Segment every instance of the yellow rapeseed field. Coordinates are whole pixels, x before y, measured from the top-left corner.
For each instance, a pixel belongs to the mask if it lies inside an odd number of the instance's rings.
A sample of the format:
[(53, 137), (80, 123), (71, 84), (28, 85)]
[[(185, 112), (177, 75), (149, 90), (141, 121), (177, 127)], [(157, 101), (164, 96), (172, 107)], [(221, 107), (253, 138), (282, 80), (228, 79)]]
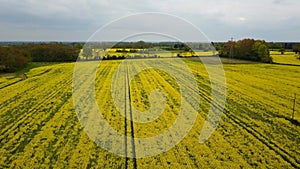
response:
[[(203, 64), (196, 59), (183, 59), (192, 72), (199, 88), (191, 89), (200, 95), (198, 114), (194, 126), (185, 138), (173, 148), (163, 153), (153, 157), (135, 159), (118, 156), (103, 149), (91, 140), (81, 126), (74, 108), (72, 94), (72, 77), (75, 63), (63, 63), (40, 67), (32, 69), (27, 73), (28, 79), (22, 80), (14, 75), (0, 76), (0, 168), (179, 168), (300, 168), (300, 68), (296, 66), (279, 65), (255, 63), (247, 64), (223, 64), (226, 75), (227, 99), (222, 119), (213, 135), (204, 143), (199, 143), (199, 136), (210, 107), (211, 97), (211, 88), (209, 76)], [(144, 69), (129, 82), (128, 88), (131, 104), (124, 102), (127, 106), (131, 106), (140, 111), (151, 109), (150, 96), (151, 91), (158, 89), (164, 93), (166, 100), (166, 106), (160, 117), (149, 123), (132, 123), (126, 119), (118, 112), (112, 98), (112, 83), (128, 83), (126, 77), (117, 75), (115, 70), (132, 72), (145, 68), (150, 61), (172, 70), (178, 74), (184, 76), (179, 66), (167, 59), (160, 59), (147, 59), (143, 62), (136, 60), (126, 60), (126, 67), (118, 68), (122, 60), (102, 61), (97, 71), (95, 91), (98, 105), (108, 123), (120, 133), (125, 133), (134, 137), (145, 138), (155, 136), (169, 128), (176, 120), (180, 107), (181, 101), (189, 103), (189, 99), (195, 99), (193, 95), (188, 98), (181, 98), (180, 86), (173, 77), (164, 71), (153, 68)], [(291, 119), (294, 95), (296, 93), (298, 97), (296, 101), (295, 118)], [(115, 72), (118, 78), (112, 81)], [(133, 153), (134, 149), (127, 152)]]

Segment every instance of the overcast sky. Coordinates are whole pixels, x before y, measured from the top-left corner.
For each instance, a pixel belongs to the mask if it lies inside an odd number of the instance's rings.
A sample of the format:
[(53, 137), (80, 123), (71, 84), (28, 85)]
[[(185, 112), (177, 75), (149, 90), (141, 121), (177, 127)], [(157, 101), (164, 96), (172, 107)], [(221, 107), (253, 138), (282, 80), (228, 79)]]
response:
[(30, 40), (47, 41), (51, 40), (62, 41), (74, 41), (78, 40), (83, 41), (87, 40), (91, 35), (101, 27), (113, 20), (129, 15), (144, 12), (162, 12), (181, 17), (192, 23), (204, 32), (211, 41), (227, 41), (232, 37), (235, 39), (248, 38), (263, 39), (269, 41), (300, 41), (300, 0), (196, 0), (46, 0), (0, 0), (0, 41), (21, 40)]

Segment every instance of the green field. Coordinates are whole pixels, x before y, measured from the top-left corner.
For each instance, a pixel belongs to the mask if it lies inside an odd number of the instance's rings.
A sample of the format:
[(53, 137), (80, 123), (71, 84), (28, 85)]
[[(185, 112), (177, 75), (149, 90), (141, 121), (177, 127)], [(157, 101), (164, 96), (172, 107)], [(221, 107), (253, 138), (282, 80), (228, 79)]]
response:
[[(217, 129), (209, 139), (203, 144), (199, 144), (199, 136), (209, 109), (211, 98), (211, 91), (210, 80), (204, 65), (195, 59), (184, 59), (185, 63), (189, 66), (196, 80), (199, 89), (192, 89), (200, 95), (200, 106), (195, 124), (187, 136), (173, 148), (163, 153), (153, 157), (133, 159), (117, 156), (99, 147), (87, 136), (78, 120), (73, 103), (72, 92), (72, 77), (75, 63), (66, 63), (47, 65), (30, 69), (27, 75), (29, 79), (21, 80), (13, 75), (0, 76), (0, 132), (0, 168), (300, 168), (300, 99), (296, 103), (295, 116), (293, 121), (291, 117), (293, 104), (293, 97), (295, 93), (300, 97), (300, 68), (295, 66), (253, 63), (243, 64), (224, 64), (227, 86), (227, 101), (222, 119)], [(136, 137), (143, 138), (154, 136), (167, 129), (175, 121), (178, 114), (181, 99), (178, 85), (166, 72), (151, 68), (143, 71), (130, 82), (129, 95), (132, 104), (136, 109), (143, 111), (150, 108), (149, 95), (152, 90), (159, 89), (165, 93), (167, 100), (165, 109), (161, 116), (152, 122), (144, 124), (133, 122), (133, 126), (119, 114), (115, 107), (110, 93), (113, 76), (121, 61), (102, 61), (97, 73), (95, 90), (98, 106), (102, 111), (105, 118), (114, 129), (121, 133), (132, 134)], [(127, 70), (140, 70), (151, 62), (171, 69), (180, 75), (185, 76), (179, 66), (167, 59), (140, 59), (146, 61), (126, 60)], [(127, 83), (126, 78), (119, 76), (118, 82)], [(183, 98), (185, 102), (194, 99), (192, 94), (190, 98)], [(127, 152), (132, 154), (134, 149)], [(127, 101), (126, 105), (131, 106)]]

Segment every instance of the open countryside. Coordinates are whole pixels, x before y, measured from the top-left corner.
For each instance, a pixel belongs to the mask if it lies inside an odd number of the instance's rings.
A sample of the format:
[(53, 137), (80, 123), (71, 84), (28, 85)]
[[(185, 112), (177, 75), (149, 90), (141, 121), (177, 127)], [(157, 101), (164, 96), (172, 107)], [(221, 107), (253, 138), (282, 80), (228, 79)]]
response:
[(0, 7), (0, 169), (300, 169), (300, 0), (245, 0), (241, 1), (223, 0), (174, 0), (170, 1), (148, 0), (143, 1), (133, 0), (52, 0), (48, 1), (28, 0), (2, 0)]
[[(187, 102), (194, 97), (186, 98), (181, 98), (178, 84), (166, 72), (151, 68), (143, 70), (130, 82), (123, 76), (118, 77), (119, 83), (129, 83), (127, 90), (131, 91), (127, 97), (131, 99), (125, 103), (138, 109), (144, 111), (150, 108), (149, 93), (158, 88), (166, 94), (166, 108), (161, 116), (151, 123), (132, 123), (119, 114), (111, 96), (113, 76), (121, 62), (126, 62), (124, 69), (129, 71), (142, 69), (149, 64), (156, 64), (174, 71), (183, 77), (185, 73), (180, 71), (180, 65), (171, 62), (175, 59), (182, 59), (191, 70), (197, 83), (198, 88), (192, 90), (200, 95), (199, 108), (195, 124), (186, 137), (172, 149), (153, 157), (143, 158), (128, 158), (115, 155), (101, 148), (88, 137), (78, 120), (73, 103), (72, 92), (72, 79), (75, 63), (50, 63), (34, 62), (29, 64), (21, 73), (26, 73), (27, 79), (23, 80), (17, 74), (3, 74), (0, 78), (0, 94), (1, 146), (0, 150), (1, 156), (0, 164), (1, 168), (30, 168), (34, 166), (41, 168), (146, 168), (154, 167), (159, 168), (300, 168), (300, 100), (294, 100), (294, 94), (300, 95), (300, 68), (298, 64), (297, 54), (293, 52), (283, 54), (276, 52), (270, 52), (273, 62), (282, 64), (273, 64), (239, 60), (234, 58), (221, 58), (226, 76), (227, 95), (225, 108), (221, 121), (213, 135), (205, 143), (199, 144), (199, 136), (210, 107), (211, 97), (211, 86), (209, 76), (203, 63), (196, 57), (190, 57), (194, 54), (182, 51), (180, 56), (176, 50), (175, 58), (164, 58), (163, 52), (156, 52), (163, 57), (157, 58), (116, 59), (102, 61), (97, 71), (95, 91), (98, 105), (109, 124), (120, 133), (124, 133), (141, 138), (153, 136), (168, 128), (176, 119), (180, 106), (180, 99)], [(215, 52), (202, 53), (206, 57), (214, 57)], [(111, 56), (121, 54), (115, 50), (111, 51)], [(136, 116), (135, 112), (127, 111), (132, 116)], [(196, 51), (195, 56), (202, 54)], [(128, 153), (134, 153), (132, 148)]]

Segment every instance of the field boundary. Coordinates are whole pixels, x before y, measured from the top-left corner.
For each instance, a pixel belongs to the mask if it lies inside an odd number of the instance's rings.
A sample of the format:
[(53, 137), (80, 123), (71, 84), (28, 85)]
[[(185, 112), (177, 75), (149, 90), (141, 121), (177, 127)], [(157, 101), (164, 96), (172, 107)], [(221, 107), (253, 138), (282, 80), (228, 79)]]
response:
[(296, 66), (300, 67), (300, 65), (296, 64), (280, 63), (275, 62), (271, 63), (277, 65), (290, 66)]

